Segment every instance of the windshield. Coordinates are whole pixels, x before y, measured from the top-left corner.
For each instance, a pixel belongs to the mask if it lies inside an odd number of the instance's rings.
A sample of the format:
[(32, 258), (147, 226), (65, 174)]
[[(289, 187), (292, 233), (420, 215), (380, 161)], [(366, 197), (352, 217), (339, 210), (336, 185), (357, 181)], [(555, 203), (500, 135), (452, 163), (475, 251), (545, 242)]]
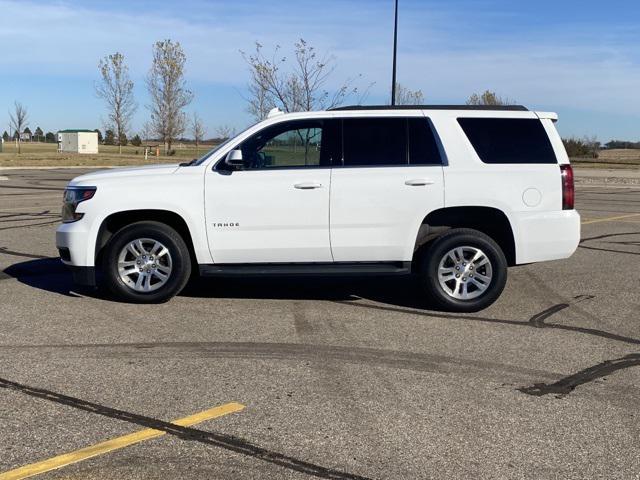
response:
[(242, 134), (260, 122), (252, 124), (236, 135), (229, 138), (206, 153), (196, 161), (191, 164), (196, 166), (201, 164), (205, 161), (212, 155), (224, 147), (233, 140), (233, 139)]

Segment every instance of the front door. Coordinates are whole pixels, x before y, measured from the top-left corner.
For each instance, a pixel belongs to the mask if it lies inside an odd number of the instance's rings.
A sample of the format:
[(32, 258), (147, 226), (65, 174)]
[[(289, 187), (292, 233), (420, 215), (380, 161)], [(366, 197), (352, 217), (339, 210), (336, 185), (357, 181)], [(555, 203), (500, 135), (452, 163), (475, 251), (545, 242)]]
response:
[(331, 173), (330, 166), (335, 142), (333, 138), (335, 129), (329, 120), (301, 120), (282, 122), (264, 129), (249, 138), (236, 148), (241, 149), (244, 167), (232, 168), (221, 162), (206, 174), (205, 209), (209, 245), (214, 263), (265, 263), (332, 262), (329, 235), (329, 202)]

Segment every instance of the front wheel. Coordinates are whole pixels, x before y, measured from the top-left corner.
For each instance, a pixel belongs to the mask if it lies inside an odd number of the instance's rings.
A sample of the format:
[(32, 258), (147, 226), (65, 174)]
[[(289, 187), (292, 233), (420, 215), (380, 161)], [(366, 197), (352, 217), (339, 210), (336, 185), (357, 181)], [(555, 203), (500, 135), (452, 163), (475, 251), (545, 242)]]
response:
[(188, 249), (182, 237), (169, 226), (158, 222), (138, 222), (120, 229), (108, 243), (103, 265), (106, 286), (119, 298), (126, 301), (138, 303), (157, 303), (166, 301), (180, 292), (187, 283), (191, 270), (191, 263)]
[(449, 311), (462, 312), (475, 312), (490, 306), (502, 294), (507, 278), (507, 263), (503, 252), (493, 239), (476, 230), (459, 228), (450, 230), (434, 241), (423, 257), (420, 272), (420, 280), (422, 287), (439, 308)]

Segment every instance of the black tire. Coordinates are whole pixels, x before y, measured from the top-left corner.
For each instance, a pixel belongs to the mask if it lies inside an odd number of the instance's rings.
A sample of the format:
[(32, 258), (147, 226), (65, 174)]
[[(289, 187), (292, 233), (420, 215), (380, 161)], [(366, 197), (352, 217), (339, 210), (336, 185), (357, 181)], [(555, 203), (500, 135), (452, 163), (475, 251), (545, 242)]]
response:
[[(189, 251), (182, 237), (175, 230), (163, 223), (150, 221), (144, 221), (131, 224), (121, 229), (113, 235), (105, 248), (103, 260), (104, 284), (118, 299), (134, 303), (160, 303), (168, 300), (179, 293), (185, 286), (191, 274), (191, 261)], [(169, 276), (165, 283), (155, 290), (147, 292), (138, 292), (122, 280), (118, 271), (118, 261), (120, 253), (129, 243), (142, 238), (158, 241), (168, 249), (171, 260), (171, 268)]]
[[(507, 278), (507, 262), (503, 252), (493, 239), (483, 233), (476, 230), (463, 228), (457, 228), (449, 230), (431, 243), (423, 253), (419, 262), (419, 281), (422, 288), (433, 302), (435, 307), (446, 311), (457, 312), (476, 312), (489, 306), (496, 301), (504, 289)], [(490, 263), (492, 271), (491, 279), (486, 288), (479, 296), (471, 299), (461, 299), (455, 298), (444, 289), (439, 280), (438, 271), (441, 260), (452, 250), (460, 247), (469, 247), (476, 248), (484, 252)], [(451, 290), (456, 290), (455, 285), (456, 279), (449, 283)], [(466, 288), (480, 290), (474, 285), (470, 285)]]

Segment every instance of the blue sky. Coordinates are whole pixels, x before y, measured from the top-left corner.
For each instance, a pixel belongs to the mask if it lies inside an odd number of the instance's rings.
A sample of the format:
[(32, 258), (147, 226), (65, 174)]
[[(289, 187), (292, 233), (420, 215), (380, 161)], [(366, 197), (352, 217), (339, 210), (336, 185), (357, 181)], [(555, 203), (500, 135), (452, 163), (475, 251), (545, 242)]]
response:
[[(362, 75), (361, 87), (373, 83), (367, 103), (385, 103), (389, 93), (392, 31), (392, 0), (234, 1), (183, 0), (179, 2), (135, 0), (61, 1), (0, 0), (0, 132), (8, 128), (8, 110), (16, 99), (28, 107), (31, 127), (54, 131), (65, 128), (102, 128), (106, 112), (94, 93), (99, 57), (120, 50), (126, 57), (135, 85), (139, 106), (132, 127), (138, 131), (148, 116), (144, 78), (149, 68), (153, 41), (168, 38), (181, 42), (188, 56), (186, 79), (196, 98), (188, 111), (197, 111), (205, 122), (209, 134), (214, 135), (216, 127), (226, 124), (239, 129), (251, 123), (243, 96), (249, 74), (239, 50), (251, 50), (255, 41), (260, 41), (268, 52), (278, 43), (285, 52), (301, 36), (321, 52), (334, 55), (336, 68), (327, 88), (336, 87), (345, 79)], [(400, 0), (398, 80), (409, 88), (423, 90), (427, 103), (462, 103), (473, 92), (491, 89), (533, 109), (559, 112), (559, 129), (564, 136), (596, 135), (603, 142), (613, 138), (640, 140), (640, 2), (636, 0), (583, 1), (571, 0), (447, 0)]]

